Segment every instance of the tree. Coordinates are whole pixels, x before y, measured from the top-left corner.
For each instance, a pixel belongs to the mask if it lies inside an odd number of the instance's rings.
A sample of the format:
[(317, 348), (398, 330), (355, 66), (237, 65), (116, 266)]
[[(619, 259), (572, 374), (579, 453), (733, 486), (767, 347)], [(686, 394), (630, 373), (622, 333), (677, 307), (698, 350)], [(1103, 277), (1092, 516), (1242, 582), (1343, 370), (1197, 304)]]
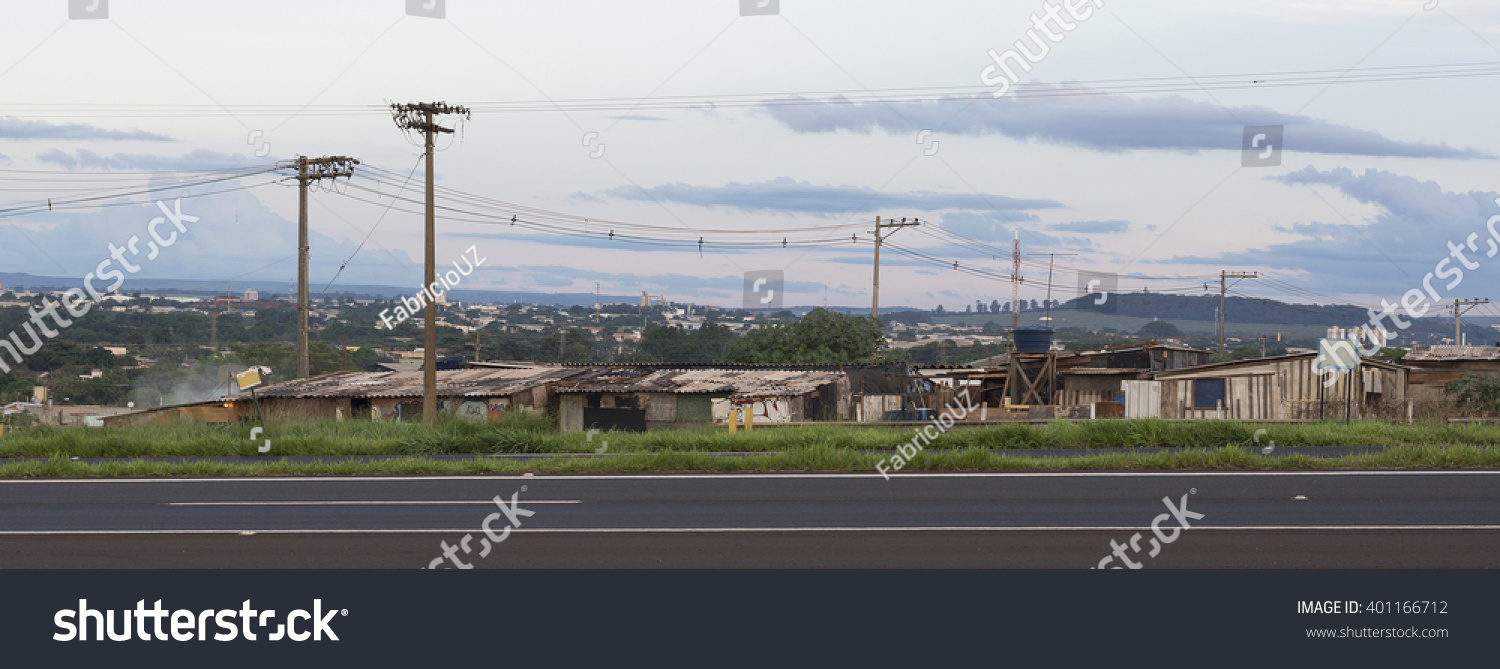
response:
[(1152, 338), (1169, 338), (1182, 336), (1182, 332), (1174, 325), (1165, 321), (1152, 321), (1143, 325), (1137, 333), (1138, 336)]
[(714, 323), (707, 323), (695, 331), (685, 331), (677, 327), (648, 325), (642, 335), (636, 355), (644, 361), (703, 363), (718, 362), (735, 335), (728, 327)]
[(794, 323), (775, 325), (754, 330), (730, 343), (723, 356), (724, 362), (743, 364), (851, 364), (872, 361), (885, 352), (886, 346), (878, 321), (864, 316), (845, 316), (817, 307)]

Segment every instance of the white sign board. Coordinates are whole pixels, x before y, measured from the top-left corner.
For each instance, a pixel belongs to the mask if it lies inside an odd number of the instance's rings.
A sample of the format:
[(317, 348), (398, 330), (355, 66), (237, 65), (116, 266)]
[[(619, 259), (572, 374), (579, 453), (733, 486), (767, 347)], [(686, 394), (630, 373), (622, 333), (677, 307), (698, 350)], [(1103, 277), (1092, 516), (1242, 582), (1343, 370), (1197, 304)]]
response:
[(1318, 351), (1315, 361), (1316, 368), (1321, 370), (1330, 369), (1350, 370), (1358, 368), (1360, 360), (1356, 344), (1353, 340), (1324, 338), (1319, 340)]

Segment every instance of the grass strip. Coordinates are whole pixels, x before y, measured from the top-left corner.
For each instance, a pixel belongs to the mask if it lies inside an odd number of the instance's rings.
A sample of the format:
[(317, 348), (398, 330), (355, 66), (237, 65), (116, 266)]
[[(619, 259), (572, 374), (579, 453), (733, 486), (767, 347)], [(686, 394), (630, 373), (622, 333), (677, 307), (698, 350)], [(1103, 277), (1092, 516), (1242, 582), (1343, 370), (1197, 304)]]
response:
[[(448, 417), (432, 425), (362, 421), (281, 423), (269, 425), (260, 439), (251, 441), (248, 426), (203, 424), (112, 429), (38, 428), (7, 432), (0, 440), (0, 458), (60, 455), (92, 458), (227, 456), (257, 456), (264, 439), (272, 439), (271, 457), (287, 455), (405, 455), (511, 453), (591, 453), (608, 444), (608, 453), (770, 452), (820, 449), (889, 450), (914, 438), (913, 426), (876, 427), (832, 424), (763, 429), (730, 435), (724, 428), (701, 427), (644, 433), (606, 432), (596, 434), (555, 432), (548, 417), (521, 413), (493, 423), (472, 423)], [(1090, 448), (1099, 449), (1154, 447), (1207, 448), (1264, 446), (1274, 441), (1278, 447), (1500, 445), (1500, 424), (1438, 422), (1404, 425), (1375, 422), (1338, 423), (1260, 424), (1225, 421), (1171, 422), (1158, 419), (1061, 421), (1038, 425), (1006, 423), (947, 431), (932, 441), (929, 450)], [(1257, 443), (1254, 435), (1265, 429)]]
[[(873, 472), (881, 457), (840, 448), (815, 447), (770, 454), (726, 456), (692, 452), (629, 453), (589, 459), (551, 458), (521, 462), (487, 458), (453, 461), (416, 457), (367, 462), (296, 463), (268, 458), (264, 463), (168, 462), (140, 460), (92, 464), (73, 461), (63, 454), (0, 465), (0, 478), (194, 477), (520, 474), (528, 472), (547, 474), (714, 472)], [(1188, 470), (1221, 471), (1379, 469), (1425, 469), (1444, 470), (1500, 467), (1500, 449), (1471, 446), (1427, 446), (1401, 446), (1381, 453), (1322, 458), (1300, 455), (1268, 457), (1234, 447), (1166, 453), (1134, 453), (1129, 451), (1081, 457), (1044, 458), (1010, 457), (981, 449), (923, 452), (892, 478), (914, 471), (1149, 471)]]

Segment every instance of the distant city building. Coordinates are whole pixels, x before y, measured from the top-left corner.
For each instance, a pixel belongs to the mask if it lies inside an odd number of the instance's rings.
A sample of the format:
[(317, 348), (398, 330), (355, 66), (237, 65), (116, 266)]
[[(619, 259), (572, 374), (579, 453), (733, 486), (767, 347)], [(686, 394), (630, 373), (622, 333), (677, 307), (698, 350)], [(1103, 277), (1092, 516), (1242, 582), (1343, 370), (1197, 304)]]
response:
[(243, 300), (246, 302), (255, 302), (259, 300), (259, 295), (257, 290), (253, 289), (246, 289), (243, 294)]

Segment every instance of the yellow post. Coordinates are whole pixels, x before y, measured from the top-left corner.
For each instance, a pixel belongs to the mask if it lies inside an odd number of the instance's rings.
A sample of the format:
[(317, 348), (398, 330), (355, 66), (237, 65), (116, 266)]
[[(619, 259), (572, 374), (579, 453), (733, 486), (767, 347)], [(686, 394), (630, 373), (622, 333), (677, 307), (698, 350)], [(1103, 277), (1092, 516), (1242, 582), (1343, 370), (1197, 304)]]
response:
[(752, 402), (751, 404), (747, 405), (745, 413), (745, 429), (747, 432), (752, 430), (753, 424), (753, 411), (754, 403)]
[(0, 424), (0, 436), (4, 436), (5, 427), (3, 424)]
[(729, 413), (728, 427), (730, 435), (736, 433), (739, 420), (738, 407), (732, 404), (731, 403)]

